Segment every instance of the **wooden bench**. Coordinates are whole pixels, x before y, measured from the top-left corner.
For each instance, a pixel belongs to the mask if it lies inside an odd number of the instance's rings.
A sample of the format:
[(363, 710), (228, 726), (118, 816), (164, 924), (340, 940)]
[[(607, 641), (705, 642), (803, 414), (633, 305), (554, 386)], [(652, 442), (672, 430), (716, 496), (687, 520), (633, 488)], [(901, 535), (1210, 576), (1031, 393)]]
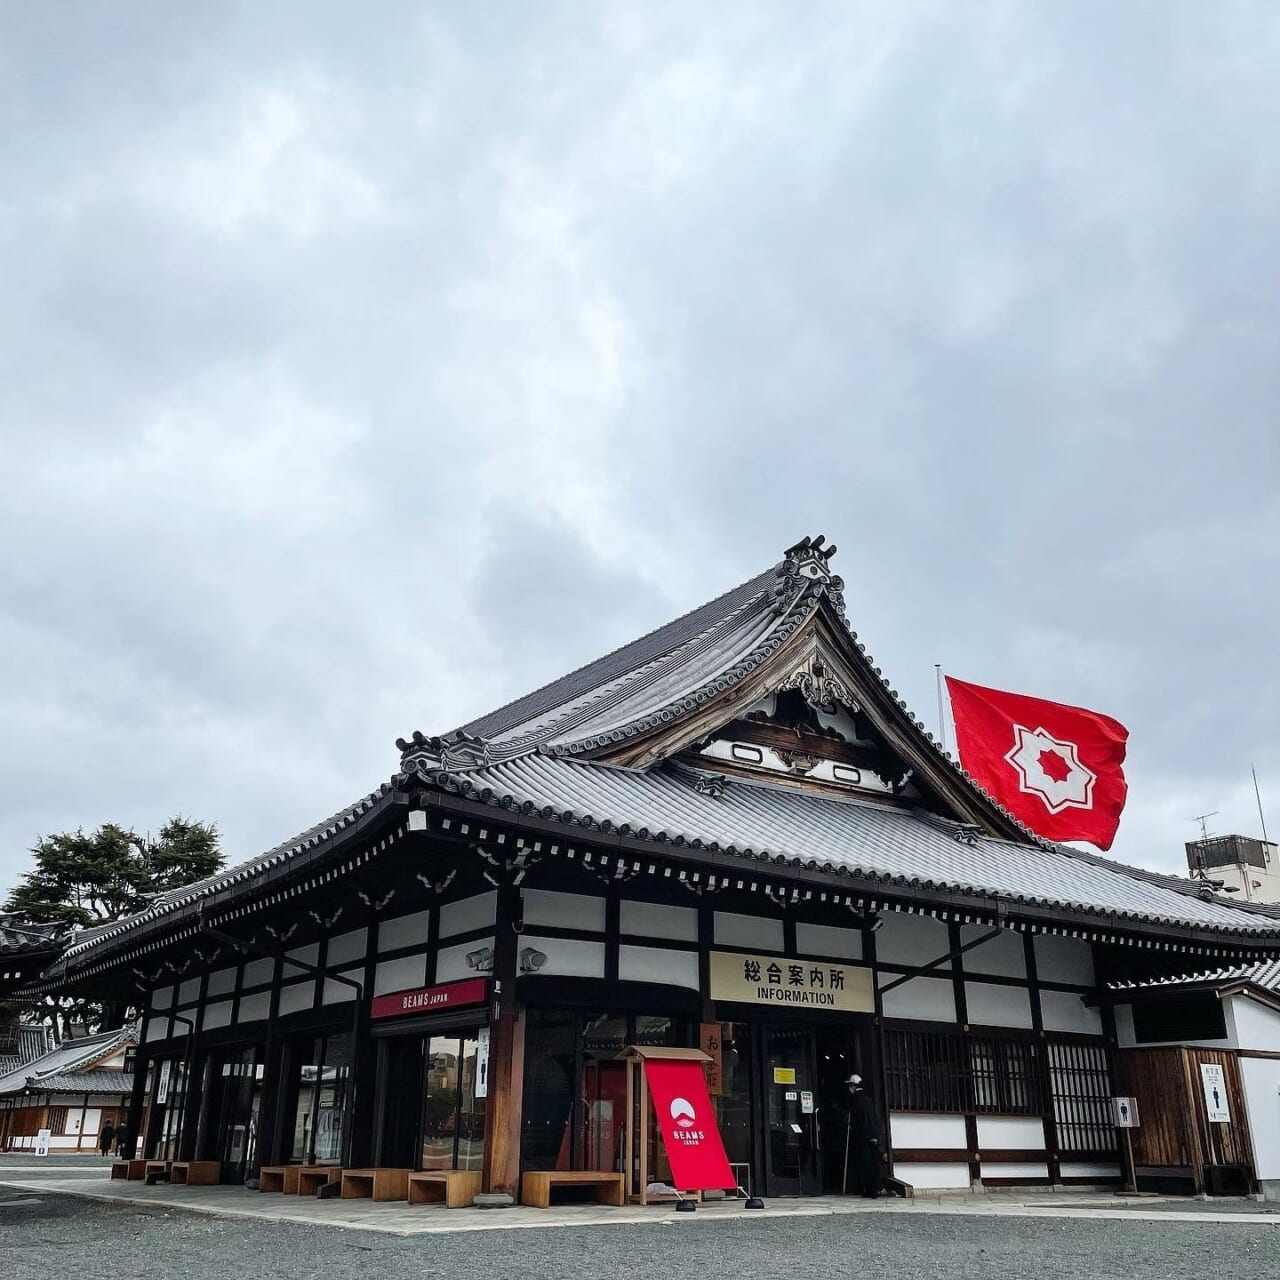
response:
[(341, 1176), (341, 1199), (368, 1198), (377, 1201), (405, 1200), (407, 1196), (407, 1179), (413, 1171), (407, 1168), (344, 1169)]
[(174, 1185), (218, 1185), (221, 1180), (221, 1163), (217, 1161), (173, 1161), (170, 1167), (170, 1182)]
[(409, 1204), (444, 1203), (446, 1208), (465, 1207), (474, 1203), (475, 1196), (482, 1190), (482, 1175), (480, 1171), (449, 1170), (429, 1170), (409, 1174), (407, 1181), (407, 1198)]
[(264, 1167), (259, 1170), (259, 1191), (293, 1195), (299, 1192), (299, 1183), (300, 1165)]
[(170, 1162), (166, 1160), (146, 1160), (144, 1166), (143, 1179), (146, 1185), (155, 1185), (159, 1182), (168, 1181), (170, 1173)]
[(328, 1185), (340, 1183), (343, 1170), (338, 1166), (299, 1166), (297, 1172), (297, 1195), (315, 1195)]
[(600, 1171), (540, 1171), (524, 1173), (522, 1181), (522, 1203), (530, 1207), (549, 1208), (553, 1186), (586, 1186), (594, 1188), (597, 1202), (608, 1205), (621, 1206), (625, 1203), (623, 1174)]
[(117, 1179), (132, 1180), (142, 1180), (145, 1176), (147, 1161), (142, 1159), (125, 1159), (113, 1161), (110, 1170), (110, 1177), (113, 1181)]

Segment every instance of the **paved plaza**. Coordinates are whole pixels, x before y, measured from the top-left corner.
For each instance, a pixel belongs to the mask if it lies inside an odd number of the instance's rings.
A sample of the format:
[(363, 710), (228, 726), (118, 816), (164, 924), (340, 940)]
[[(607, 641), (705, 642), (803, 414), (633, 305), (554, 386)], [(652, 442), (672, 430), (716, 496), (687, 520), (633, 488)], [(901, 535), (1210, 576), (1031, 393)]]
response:
[(730, 1203), (679, 1216), (669, 1208), (608, 1210), (589, 1205), (487, 1212), (264, 1195), (236, 1187), (187, 1189), (109, 1182), (104, 1169), (83, 1163), (40, 1166), (8, 1160), (0, 1164), (0, 1252), (7, 1274), (40, 1280), (77, 1271), (206, 1280), (231, 1274), (289, 1279), (377, 1275), (378, 1280), (447, 1275), (628, 1277), (669, 1279), (676, 1274), (723, 1274), (794, 1279), (860, 1274), (965, 1277), (1023, 1276), (1139, 1280), (1230, 1272), (1234, 1280), (1275, 1277), (1280, 1213), (1249, 1199), (1211, 1202), (1081, 1195), (1003, 1194), (903, 1201), (776, 1200), (758, 1215)]

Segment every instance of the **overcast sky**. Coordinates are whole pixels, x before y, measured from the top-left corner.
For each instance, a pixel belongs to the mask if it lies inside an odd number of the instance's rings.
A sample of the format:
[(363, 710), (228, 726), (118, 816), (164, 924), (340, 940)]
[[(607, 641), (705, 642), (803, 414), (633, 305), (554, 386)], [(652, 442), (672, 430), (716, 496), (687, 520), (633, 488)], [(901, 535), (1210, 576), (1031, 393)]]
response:
[(1113, 854), (1149, 866), (1180, 870), (1193, 815), (1219, 809), (1210, 830), (1257, 833), (1251, 761), (1280, 834), (1280, 602), (1280, 8), (1271, 2), (695, 4), (79, 4), (0, 1), (0, 440), (7, 484), (0, 525), (0, 890), (19, 874), (37, 835), (109, 820), (153, 830), (173, 812), (218, 822), (231, 861), (254, 855), (366, 793), (395, 771), (398, 734), (445, 731), (756, 574), (805, 533), (835, 540), (852, 624), (911, 707), (935, 722), (934, 662), (959, 677), (1100, 708), (1130, 726), (1130, 801)]

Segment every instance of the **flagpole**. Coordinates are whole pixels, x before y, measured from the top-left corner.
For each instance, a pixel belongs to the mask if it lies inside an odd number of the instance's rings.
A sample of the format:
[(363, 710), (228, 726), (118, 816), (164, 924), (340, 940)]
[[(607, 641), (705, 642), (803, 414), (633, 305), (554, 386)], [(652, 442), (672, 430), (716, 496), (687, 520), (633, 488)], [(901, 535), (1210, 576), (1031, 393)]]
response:
[(945, 753), (947, 749), (945, 716), (944, 715), (943, 682), (941, 667), (940, 663), (935, 663), (936, 685), (940, 740), (941, 750)]
[(1256, 767), (1251, 764), (1251, 771), (1259, 815), (1263, 842), (1269, 844), (1267, 832), (1256, 772)]

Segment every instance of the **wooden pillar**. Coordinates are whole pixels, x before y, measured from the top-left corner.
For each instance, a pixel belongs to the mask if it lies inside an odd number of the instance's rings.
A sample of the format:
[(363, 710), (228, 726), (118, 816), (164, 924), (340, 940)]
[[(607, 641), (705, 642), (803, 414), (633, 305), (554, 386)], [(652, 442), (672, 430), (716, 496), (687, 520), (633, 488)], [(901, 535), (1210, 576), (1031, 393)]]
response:
[(281, 1078), (282, 1058), (282, 1045), (276, 1032), (283, 961), (278, 954), (273, 960), (264, 1051), (264, 1070), (257, 1132), (259, 1136), (255, 1149), (254, 1163), (247, 1176), (256, 1178), (262, 1166), (275, 1164), (278, 1160), (279, 1100), (285, 1084)]
[(145, 1057), (143, 1052), (145, 1031), (148, 1020), (144, 1019), (134, 1062), (134, 1071), (125, 1127), (126, 1141), (122, 1154), (126, 1158), (132, 1158), (135, 1152), (142, 1149), (140, 1143), (146, 1082), (150, 1067), (150, 1060)]
[(519, 936), (513, 931), (512, 922), (520, 916), (519, 890), (509, 886), (499, 891), (494, 957), (492, 1014), (490, 1028), (490, 1059), (484, 1169), (484, 1191), (519, 1198), (520, 1152), (524, 1065), (524, 1013), (516, 999)]

